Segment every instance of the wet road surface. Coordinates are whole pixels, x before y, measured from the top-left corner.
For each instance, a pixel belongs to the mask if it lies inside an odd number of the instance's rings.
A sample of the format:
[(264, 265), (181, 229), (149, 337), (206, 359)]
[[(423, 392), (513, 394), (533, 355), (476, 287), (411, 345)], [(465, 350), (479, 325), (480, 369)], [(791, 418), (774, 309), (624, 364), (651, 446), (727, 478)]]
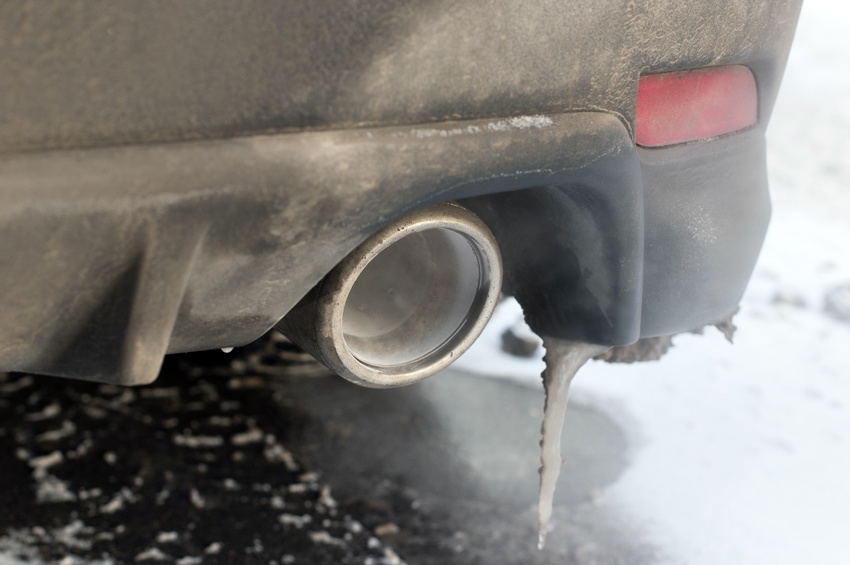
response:
[(169, 357), (156, 384), (133, 389), (17, 374), (0, 375), (0, 563), (179, 563), (183, 565), (206, 563), (521, 564), (652, 564), (652, 550), (630, 535), (626, 524), (596, 502), (601, 489), (616, 480), (627, 464), (625, 435), (606, 415), (576, 404), (569, 409), (562, 448), (565, 462), (546, 550), (536, 550), (536, 506), (543, 391), (449, 371), (412, 387), (390, 390), (366, 390), (329, 374), (293, 351), (281, 340), (268, 338), (227, 355), (217, 352)]

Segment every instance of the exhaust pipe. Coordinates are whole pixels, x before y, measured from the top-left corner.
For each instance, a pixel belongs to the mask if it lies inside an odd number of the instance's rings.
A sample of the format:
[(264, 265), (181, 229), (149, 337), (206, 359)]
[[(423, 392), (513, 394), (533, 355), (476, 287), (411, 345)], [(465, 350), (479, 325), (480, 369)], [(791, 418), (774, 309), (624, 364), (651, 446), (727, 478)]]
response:
[(353, 251), (310, 292), (277, 326), (284, 334), (337, 374), (357, 384), (374, 388), (397, 387), (413, 383), (433, 375), (453, 362), (477, 339), (494, 311), (501, 290), (502, 266), (497, 243), (487, 226), (472, 212), (454, 203), (445, 203), (415, 212), (386, 226)]

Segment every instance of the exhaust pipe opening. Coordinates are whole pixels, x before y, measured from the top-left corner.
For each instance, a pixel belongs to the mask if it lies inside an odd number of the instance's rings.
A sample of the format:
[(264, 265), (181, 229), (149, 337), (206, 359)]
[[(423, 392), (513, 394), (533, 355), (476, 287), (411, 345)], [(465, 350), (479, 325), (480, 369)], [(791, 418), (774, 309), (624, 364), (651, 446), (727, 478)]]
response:
[(456, 204), (448, 203), (416, 212), (388, 225), (356, 249), (324, 278), (314, 295), (305, 298), (313, 303), (311, 315), (293, 323), (285, 319), (282, 328), (287, 335), (340, 375), (356, 383), (370, 387), (395, 387), (413, 383), (440, 371), (461, 355), (478, 337), (492, 314), (501, 291), (502, 271), (501, 260), (495, 238), (477, 216)]
[(489, 283), (489, 273), (485, 267), (486, 259), (480, 247), (466, 236), (447, 228), (431, 228), (405, 235), (385, 248), (358, 273), (345, 302), (342, 319), (342, 331), (347, 348), (359, 362), (377, 369), (390, 369), (426, 363), (429, 357), (442, 356), (443, 350), (451, 348), (470, 317), (480, 311)]

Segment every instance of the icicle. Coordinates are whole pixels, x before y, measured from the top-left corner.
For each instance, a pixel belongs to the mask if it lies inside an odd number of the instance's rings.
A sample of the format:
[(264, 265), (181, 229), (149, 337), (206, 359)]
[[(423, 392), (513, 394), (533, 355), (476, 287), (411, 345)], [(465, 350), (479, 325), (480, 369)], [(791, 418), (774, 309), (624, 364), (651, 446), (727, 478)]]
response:
[(544, 337), (543, 342), (546, 352), (545, 360), (546, 368), (542, 374), (546, 398), (542, 427), (538, 530), (538, 548), (543, 550), (548, 525), (553, 509), (553, 500), (557, 481), (563, 461), (560, 451), (561, 438), (571, 381), (577, 372), (588, 360), (608, 350), (609, 346), (604, 346)]

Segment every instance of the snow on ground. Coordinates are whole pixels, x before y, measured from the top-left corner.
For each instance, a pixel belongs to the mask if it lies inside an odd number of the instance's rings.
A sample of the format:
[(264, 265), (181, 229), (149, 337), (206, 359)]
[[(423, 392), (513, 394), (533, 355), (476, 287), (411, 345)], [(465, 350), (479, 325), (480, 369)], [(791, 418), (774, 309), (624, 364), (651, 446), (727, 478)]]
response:
[[(850, 38), (850, 10), (837, 0), (807, 0), (768, 136), (774, 215), (765, 246), (736, 322), (739, 328), (733, 347), (716, 331), (676, 337), (674, 349), (661, 362), (622, 366), (593, 362), (580, 373), (574, 385), (574, 400), (595, 405), (621, 422), (634, 443), (631, 467), (603, 496), (603, 502), (625, 514), (660, 548), (663, 563), (696, 565), (745, 564), (850, 563), (850, 548), (845, 541), (850, 527), (850, 323), (831, 318), (823, 310), (825, 294), (839, 284), (850, 284)], [(455, 366), (466, 370), (517, 379), (538, 387), (542, 360), (523, 361), (499, 352), (500, 333), (522, 315), (514, 302), (504, 303), (480, 340)]]

